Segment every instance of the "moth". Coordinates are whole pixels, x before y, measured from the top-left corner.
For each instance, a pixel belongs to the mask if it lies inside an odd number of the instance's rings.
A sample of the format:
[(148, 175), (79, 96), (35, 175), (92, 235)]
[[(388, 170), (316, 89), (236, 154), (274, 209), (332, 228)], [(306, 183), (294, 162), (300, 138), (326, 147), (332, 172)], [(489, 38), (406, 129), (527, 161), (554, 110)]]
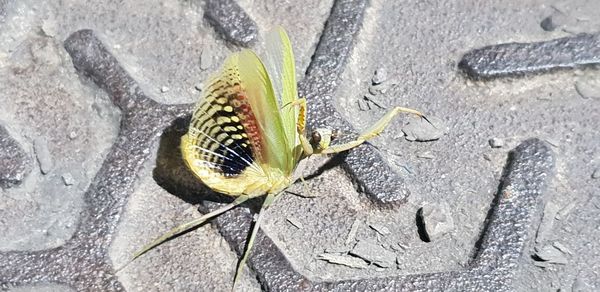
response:
[(294, 182), (294, 173), (300, 161), (314, 154), (334, 154), (351, 149), (374, 137), (378, 136), (396, 115), (402, 112), (410, 113), (425, 118), (419, 111), (401, 107), (395, 107), (352, 142), (331, 146), (333, 134), (331, 129), (320, 128), (313, 131), (307, 137), (306, 122), (307, 100), (298, 97), (294, 57), (290, 41), (284, 29), (278, 26), (266, 36), (266, 56), (262, 59), (252, 50), (244, 49), (228, 57), (219, 72), (212, 76), (202, 92), (203, 96), (194, 109), (188, 131), (181, 139), (181, 150), (184, 161), (197, 178), (213, 190), (235, 198), (231, 203), (175, 228), (145, 246), (134, 255), (134, 259), (167, 240), (192, 228), (253, 198), (265, 196), (262, 206), (255, 220), (245, 253), (239, 261), (234, 279), (234, 287), (251, 250), (265, 210)]

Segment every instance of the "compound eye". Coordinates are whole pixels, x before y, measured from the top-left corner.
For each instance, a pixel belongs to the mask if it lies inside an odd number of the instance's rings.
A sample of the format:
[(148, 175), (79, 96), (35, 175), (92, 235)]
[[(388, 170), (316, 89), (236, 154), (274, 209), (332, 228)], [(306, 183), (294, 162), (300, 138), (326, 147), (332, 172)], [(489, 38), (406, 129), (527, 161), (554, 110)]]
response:
[(313, 131), (311, 135), (311, 139), (313, 144), (318, 144), (320, 143), (322, 138), (321, 139), (321, 134), (317, 131)]

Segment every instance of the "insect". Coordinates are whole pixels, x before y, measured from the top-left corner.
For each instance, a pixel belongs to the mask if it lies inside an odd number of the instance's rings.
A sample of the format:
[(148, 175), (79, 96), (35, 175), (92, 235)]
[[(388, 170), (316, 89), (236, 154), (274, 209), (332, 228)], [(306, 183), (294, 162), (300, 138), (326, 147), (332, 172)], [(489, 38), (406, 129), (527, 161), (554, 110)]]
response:
[(184, 161), (197, 178), (213, 190), (236, 198), (233, 202), (173, 229), (144, 247), (134, 255), (134, 259), (165, 241), (241, 204), (251, 198), (266, 196), (251, 231), (246, 250), (239, 262), (234, 279), (234, 288), (252, 247), (265, 210), (294, 182), (293, 175), (300, 161), (314, 154), (333, 154), (351, 149), (380, 134), (395, 116), (403, 111), (425, 118), (420, 112), (407, 108), (395, 107), (355, 140), (344, 144), (330, 145), (334, 133), (329, 129), (316, 129), (307, 138), (305, 129), (307, 108), (306, 99), (298, 98), (294, 57), (290, 41), (283, 28), (279, 27), (267, 34), (267, 51), (264, 59), (259, 58), (253, 50), (245, 49), (228, 57), (221, 70), (211, 78), (203, 90), (203, 96), (194, 109), (188, 132), (181, 139), (181, 149)]

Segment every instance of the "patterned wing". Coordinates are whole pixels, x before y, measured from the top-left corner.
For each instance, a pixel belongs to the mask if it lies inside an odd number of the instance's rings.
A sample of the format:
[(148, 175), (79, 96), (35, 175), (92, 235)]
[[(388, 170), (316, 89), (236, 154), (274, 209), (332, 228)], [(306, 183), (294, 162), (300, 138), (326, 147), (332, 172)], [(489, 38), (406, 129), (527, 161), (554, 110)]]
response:
[[(277, 27), (267, 34), (266, 47), (265, 66), (271, 78), (275, 94), (281, 114), (284, 131), (287, 139), (289, 149), (293, 152), (300, 143), (296, 128), (296, 124), (298, 119), (298, 106), (289, 105), (298, 99), (295, 67), (295, 63), (291, 44), (287, 34), (282, 27)], [(295, 154), (288, 164), (287, 173), (292, 173), (298, 161)]]
[(228, 57), (220, 74), (214, 77), (204, 91), (204, 99), (195, 107), (188, 133), (182, 137), (182, 150), (184, 159), (190, 168), (203, 182), (216, 191), (231, 195), (262, 195), (270, 189), (269, 172), (273, 169), (281, 169), (291, 154), (284, 148), (287, 144), (281, 123), (281, 118), (268, 75), (261, 62), (255, 54), (247, 49)]

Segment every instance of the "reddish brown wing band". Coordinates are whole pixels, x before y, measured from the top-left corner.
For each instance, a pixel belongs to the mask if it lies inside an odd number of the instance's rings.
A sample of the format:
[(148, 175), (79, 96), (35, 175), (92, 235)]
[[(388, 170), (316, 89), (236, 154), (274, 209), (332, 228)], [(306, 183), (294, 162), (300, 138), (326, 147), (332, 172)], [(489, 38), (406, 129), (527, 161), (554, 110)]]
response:
[(196, 159), (205, 162), (215, 170), (226, 176), (233, 176), (238, 175), (248, 167), (252, 165), (254, 161), (260, 161), (262, 147), (260, 130), (239, 80), (239, 73), (233, 68), (229, 68), (224, 75), (228, 78), (213, 79), (207, 87), (204, 101), (199, 104), (193, 114), (191, 128), (197, 129), (197, 137), (190, 137), (193, 145), (199, 145)]

